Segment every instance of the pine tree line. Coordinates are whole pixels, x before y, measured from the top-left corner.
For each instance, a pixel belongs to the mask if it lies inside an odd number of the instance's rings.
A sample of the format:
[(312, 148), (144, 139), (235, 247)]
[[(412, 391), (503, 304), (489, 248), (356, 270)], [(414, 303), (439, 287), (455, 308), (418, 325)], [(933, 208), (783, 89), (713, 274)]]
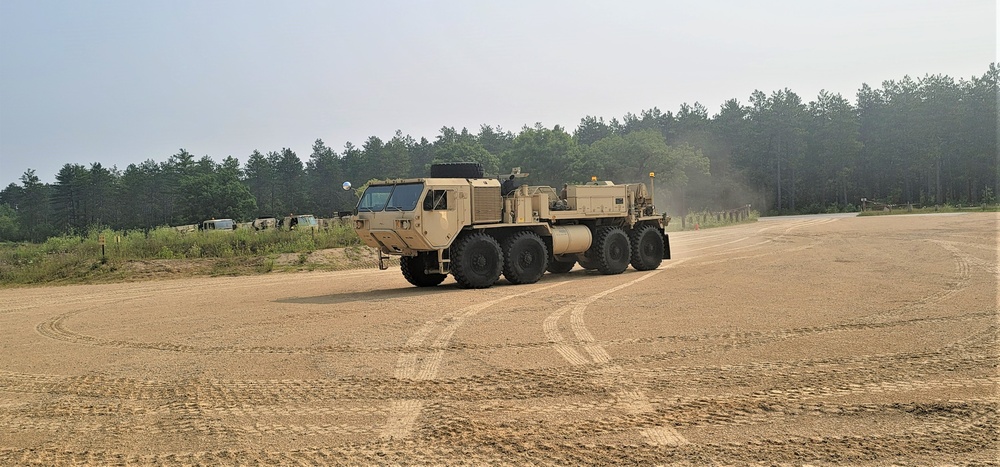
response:
[(55, 234), (83, 231), (96, 224), (117, 229), (146, 229), (159, 226), (191, 224), (216, 216), (241, 220), (306, 212), (325, 217), (354, 208), (355, 193), (340, 189), (345, 180), (359, 186), (369, 180), (426, 176), (432, 162), (481, 161), (488, 174), (499, 175), (517, 167), (532, 174), (529, 183), (554, 186), (598, 178), (619, 183), (645, 181), (649, 172), (656, 172), (657, 204), (673, 215), (696, 209), (726, 209), (749, 203), (770, 214), (855, 210), (861, 197), (894, 203), (934, 204), (993, 203), (1000, 183), (997, 142), (998, 67), (992, 63), (984, 75), (967, 80), (935, 75), (884, 82), (878, 90), (863, 84), (854, 101), (824, 91), (807, 104), (791, 90), (752, 93), (747, 104), (728, 99), (713, 116), (702, 104), (682, 105), (676, 113), (654, 108), (608, 120), (586, 115), (572, 133), (561, 127), (525, 126), (517, 133), (482, 124), (477, 133), (444, 126), (433, 141), (397, 133), (386, 141), (372, 135), (359, 148), (348, 142), (339, 153), (317, 139), (305, 163), (292, 149), (251, 153), (244, 164), (231, 156), (218, 163), (208, 156), (198, 158), (182, 149), (162, 162), (149, 160), (120, 169), (99, 164), (64, 164), (52, 184), (43, 184), (32, 169), (0, 192), (0, 240), (41, 240)]

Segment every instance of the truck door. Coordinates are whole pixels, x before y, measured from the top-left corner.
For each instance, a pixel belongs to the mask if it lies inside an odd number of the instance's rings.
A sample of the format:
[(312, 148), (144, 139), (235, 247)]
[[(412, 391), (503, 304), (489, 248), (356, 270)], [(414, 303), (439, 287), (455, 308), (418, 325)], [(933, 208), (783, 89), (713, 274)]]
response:
[(459, 204), (455, 190), (441, 189), (428, 189), (422, 204), (423, 216), (423, 221), (420, 229), (430, 246), (437, 248), (442, 248), (449, 245), (454, 235), (460, 228), (461, 221), (460, 214), (457, 210)]

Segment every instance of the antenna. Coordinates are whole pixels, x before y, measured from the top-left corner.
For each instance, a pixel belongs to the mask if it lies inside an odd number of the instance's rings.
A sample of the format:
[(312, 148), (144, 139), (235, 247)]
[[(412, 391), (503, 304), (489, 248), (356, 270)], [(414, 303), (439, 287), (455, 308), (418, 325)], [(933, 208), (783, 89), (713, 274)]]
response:
[(650, 201), (651, 206), (654, 206), (654, 213), (655, 211), (655, 198), (654, 185), (655, 173), (651, 171), (649, 174), (650, 180), (650, 195), (651, 203)]

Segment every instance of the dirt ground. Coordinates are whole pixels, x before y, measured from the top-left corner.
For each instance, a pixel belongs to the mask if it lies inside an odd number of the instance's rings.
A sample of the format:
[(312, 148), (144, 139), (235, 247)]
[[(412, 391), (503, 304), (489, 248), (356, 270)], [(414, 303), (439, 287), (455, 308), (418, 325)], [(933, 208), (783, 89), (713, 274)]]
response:
[(121, 284), (0, 290), (0, 465), (518, 464), (689, 465), (881, 465), (998, 464), (998, 217), (997, 213), (870, 217), (816, 216), (762, 220), (756, 224), (671, 234), (673, 257), (657, 270), (604, 276), (578, 269), (528, 285), (499, 284), (486, 290), (460, 290), (450, 278), (439, 288), (409, 287), (397, 269), (272, 274), (248, 277), (193, 278)]

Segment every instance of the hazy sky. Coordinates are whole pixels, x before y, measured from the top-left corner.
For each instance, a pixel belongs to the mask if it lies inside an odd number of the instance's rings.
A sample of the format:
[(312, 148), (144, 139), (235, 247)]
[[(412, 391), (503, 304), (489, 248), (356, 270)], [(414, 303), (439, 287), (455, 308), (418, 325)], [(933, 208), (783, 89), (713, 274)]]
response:
[(120, 168), (149, 159), (162, 162), (181, 148), (220, 161), (230, 154), (244, 163), (251, 152), (292, 148), (305, 163), (317, 137), (339, 152), (348, 140), (359, 146), (371, 135), (388, 140), (396, 131), (433, 140), (443, 125), (477, 132), (482, 123), (516, 132), (525, 124), (561, 125), (572, 131), (586, 114), (608, 119), (652, 108), (675, 112), (682, 103), (702, 102), (713, 115), (724, 101), (735, 97), (745, 104), (755, 88), (767, 92), (788, 87), (808, 102), (823, 88), (852, 99), (863, 82), (878, 88), (884, 80), (938, 73), (960, 78), (982, 75), (997, 58), (997, 6), (994, 0), (935, 0), (579, 1), (505, 1), (165, 0), (0, 0), (0, 188), (16, 181), (29, 167), (48, 184), (65, 163), (99, 163)]

